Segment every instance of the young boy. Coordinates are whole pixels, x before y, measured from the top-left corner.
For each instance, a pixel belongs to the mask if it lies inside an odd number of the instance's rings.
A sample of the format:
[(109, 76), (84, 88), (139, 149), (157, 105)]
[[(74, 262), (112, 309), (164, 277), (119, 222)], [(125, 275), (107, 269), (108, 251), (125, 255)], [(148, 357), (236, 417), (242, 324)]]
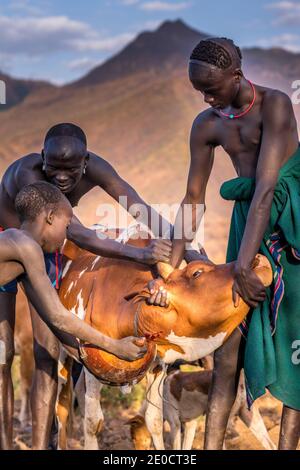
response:
[[(9, 284), (12, 290), (15, 279), (23, 283), (27, 296), (47, 324), (62, 341), (70, 352), (79, 358), (77, 343), (74, 337), (91, 343), (124, 359), (133, 360), (142, 356), (146, 348), (140, 348), (135, 344), (136, 339), (130, 337), (120, 341), (106, 337), (66, 310), (61, 303), (46, 272), (45, 267), (44, 253), (53, 253), (60, 248), (66, 237), (66, 232), (73, 216), (73, 212), (70, 204), (60, 190), (47, 182), (36, 182), (23, 188), (16, 197), (15, 202), (16, 213), (21, 223), (20, 229), (9, 229), (0, 233), (0, 285)], [(11, 335), (9, 335), (3, 319), (0, 324), (0, 366), (2, 383), (4, 374), (9, 375), (9, 381), (3, 391), (3, 400), (0, 412), (1, 416), (1, 425), (5, 427), (9, 442), (5, 442), (1, 428), (1, 449), (10, 447), (12, 443), (12, 422), (9, 415), (8, 410), (13, 409), (13, 391), (10, 373), (11, 359), (13, 347), (13, 323), (9, 321)]]
[[(236, 200), (231, 225), (226, 262), (236, 260), (235, 279), (233, 287), (233, 300), (236, 306), (240, 296), (254, 309), (241, 329), (247, 340), (245, 344), (238, 329), (215, 355), (215, 365), (207, 419), (205, 449), (222, 449), (228, 417), (235, 398), (240, 370), (244, 365), (249, 399), (254, 400), (265, 392), (266, 387), (284, 404), (279, 449), (293, 449), (297, 447), (300, 431), (300, 368), (296, 350), (299, 343), (300, 305), (299, 279), (300, 275), (300, 198), (299, 194), (300, 170), (300, 152), (296, 121), (289, 97), (282, 92), (254, 84), (245, 78), (241, 69), (241, 51), (231, 40), (224, 38), (210, 38), (200, 42), (192, 52), (189, 64), (189, 75), (192, 86), (203, 95), (204, 101), (211, 106), (199, 114), (194, 121), (190, 136), (191, 160), (186, 194), (182, 204), (194, 204), (194, 215), (199, 213), (196, 204), (205, 204), (205, 192), (213, 164), (215, 147), (221, 146), (230, 157), (238, 177), (223, 184), (221, 191), (223, 198)], [(274, 286), (266, 290), (251, 268), (252, 262), (258, 250), (267, 256), (272, 264), (274, 272)], [(182, 261), (186, 239), (173, 241), (172, 265), (176, 266)], [(246, 346), (244, 360), (242, 352)], [(197, 223), (194, 216), (193, 227)]]

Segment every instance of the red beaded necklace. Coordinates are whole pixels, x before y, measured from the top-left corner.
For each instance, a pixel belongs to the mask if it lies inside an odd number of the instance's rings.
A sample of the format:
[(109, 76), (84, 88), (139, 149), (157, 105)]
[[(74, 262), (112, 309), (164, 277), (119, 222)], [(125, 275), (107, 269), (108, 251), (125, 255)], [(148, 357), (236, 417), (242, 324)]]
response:
[(250, 111), (254, 104), (256, 99), (256, 93), (255, 88), (253, 84), (249, 79), (248, 81), (251, 86), (253, 93), (253, 98), (248, 108), (243, 112), (239, 114), (235, 115), (231, 113), (229, 114), (225, 113), (221, 110), (219, 110), (220, 114), (230, 119), (236, 119), (241, 117), (248, 113)]

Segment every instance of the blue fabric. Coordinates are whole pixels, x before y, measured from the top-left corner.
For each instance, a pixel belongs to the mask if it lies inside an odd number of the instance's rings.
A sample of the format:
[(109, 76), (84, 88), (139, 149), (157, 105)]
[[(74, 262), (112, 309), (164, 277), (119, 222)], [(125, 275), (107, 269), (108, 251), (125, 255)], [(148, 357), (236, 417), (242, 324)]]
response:
[[(46, 271), (51, 282), (54, 288), (59, 288), (62, 276), (62, 255), (60, 254), (56, 255), (56, 253), (45, 253), (44, 255)], [(16, 279), (3, 286), (0, 286), (0, 292), (8, 293), (12, 293), (16, 294), (18, 290), (17, 284), (19, 279)], [(56, 261), (58, 265), (58, 278), (56, 274), (57, 274)]]

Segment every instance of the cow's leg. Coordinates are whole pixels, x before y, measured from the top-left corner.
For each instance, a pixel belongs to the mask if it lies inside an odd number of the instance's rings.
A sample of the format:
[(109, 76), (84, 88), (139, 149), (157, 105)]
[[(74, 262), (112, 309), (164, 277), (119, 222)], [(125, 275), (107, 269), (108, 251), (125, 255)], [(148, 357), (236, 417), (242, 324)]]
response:
[(173, 450), (181, 450), (181, 423), (179, 419), (179, 417), (174, 414), (171, 419), (168, 419), (168, 421), (170, 426), (170, 430), (172, 447)]
[(184, 434), (182, 450), (191, 450), (192, 448), (193, 443), (197, 426), (197, 419), (195, 419), (185, 423), (184, 430)]
[(7, 450), (12, 448), (13, 414), (14, 399), (11, 372), (11, 368), (14, 356), (14, 337), (15, 311), (16, 295), (12, 293), (5, 293), (1, 292), (0, 295), (0, 449)]
[(279, 445), (279, 450), (295, 450), (298, 444), (300, 436), (300, 411), (290, 408), (284, 405), (283, 410), (281, 422), (280, 434)]
[(222, 450), (226, 429), (231, 409), (235, 401), (242, 362), (241, 334), (237, 328), (233, 333), (226, 343), (215, 352), (214, 359), (214, 368), (212, 382), (210, 389), (208, 405), (208, 411), (207, 415), (204, 448), (212, 450)]
[(100, 393), (102, 388), (102, 384), (91, 374), (85, 368), (85, 385), (86, 391), (85, 395), (84, 416), (84, 426), (85, 446), (85, 450), (98, 450), (98, 436), (103, 426), (104, 418), (101, 407), (100, 400)]
[(48, 447), (51, 427), (55, 411), (55, 404), (57, 396), (57, 368), (59, 353), (59, 344), (56, 338), (45, 323), (41, 319), (33, 307), (30, 306), (32, 320), (34, 340), (34, 355), (36, 368), (35, 369), (31, 398), (32, 422), (32, 445), (33, 449), (45, 449)]
[(164, 450), (163, 429), (163, 405), (162, 401), (163, 387), (164, 380), (166, 376), (165, 368), (156, 373), (150, 372), (147, 375), (147, 406), (145, 414), (145, 421), (148, 429), (150, 433), (156, 450)]
[(63, 351), (61, 351), (58, 367), (58, 390), (56, 408), (56, 415), (58, 426), (58, 449), (65, 450), (67, 447), (68, 432), (70, 423), (70, 418), (72, 411), (73, 398), (72, 369), (73, 359)]
[(253, 404), (251, 410), (248, 409), (246, 403), (240, 407), (238, 416), (246, 425), (258, 440), (262, 444), (265, 449), (270, 450), (275, 450), (276, 448), (270, 437), (258, 408), (256, 404)]
[(74, 395), (76, 396), (79, 408), (80, 413), (82, 417), (83, 418), (84, 418), (85, 412), (85, 391), (86, 393), (85, 384), (85, 370), (83, 366), (80, 375), (76, 384), (74, 388)]

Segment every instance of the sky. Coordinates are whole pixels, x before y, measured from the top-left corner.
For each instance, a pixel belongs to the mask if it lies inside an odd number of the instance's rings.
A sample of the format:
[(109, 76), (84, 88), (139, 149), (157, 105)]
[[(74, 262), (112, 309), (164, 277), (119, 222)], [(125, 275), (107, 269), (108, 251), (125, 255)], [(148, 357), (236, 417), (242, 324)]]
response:
[(300, 0), (288, 1), (256, 0), (247, 1), (237, 0), (161, 0), (62, 0), (0, 0), (0, 70), (15, 77), (43, 79), (59, 84), (69, 82), (79, 77), (120, 50), (142, 31), (155, 29), (165, 20), (181, 19), (197, 30), (210, 34), (230, 37), (241, 47), (261, 46), (266, 48), (280, 46), (295, 52), (300, 52)]

